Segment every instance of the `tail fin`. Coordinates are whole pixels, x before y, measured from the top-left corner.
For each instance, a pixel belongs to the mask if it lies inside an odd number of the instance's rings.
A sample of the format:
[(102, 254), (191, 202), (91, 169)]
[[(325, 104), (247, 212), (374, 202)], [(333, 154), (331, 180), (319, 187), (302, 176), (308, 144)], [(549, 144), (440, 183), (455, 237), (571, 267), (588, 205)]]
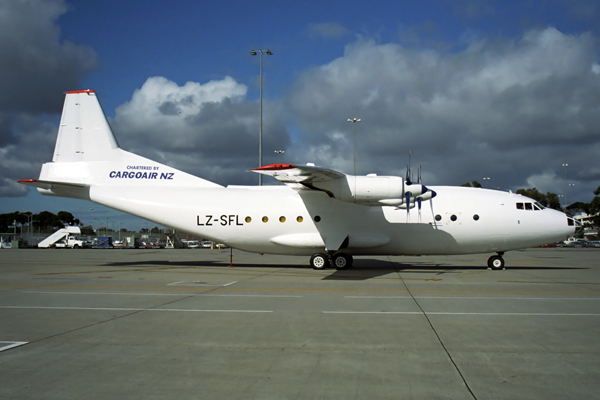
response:
[(67, 91), (53, 158), (53, 162), (100, 161), (105, 161), (111, 157), (119, 146), (97, 98), (94, 90)]
[(219, 187), (222, 186), (126, 151), (120, 148), (93, 90), (67, 91), (52, 162), (43, 164), (39, 179), (35, 180), (31, 179), (18, 181), (23, 184), (36, 187), (42, 194), (54, 196), (82, 198), (89, 199), (90, 186), (145, 187)]

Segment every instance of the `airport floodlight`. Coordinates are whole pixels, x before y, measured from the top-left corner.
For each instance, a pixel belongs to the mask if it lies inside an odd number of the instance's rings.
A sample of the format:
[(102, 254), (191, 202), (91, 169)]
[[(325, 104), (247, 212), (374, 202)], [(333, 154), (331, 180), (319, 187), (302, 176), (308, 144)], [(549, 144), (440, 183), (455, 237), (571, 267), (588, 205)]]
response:
[(352, 122), (354, 127), (354, 137), (353, 141), (354, 153), (354, 176), (356, 176), (356, 122), (361, 122), (361, 119), (359, 118), (351, 118), (353, 119), (348, 119), (348, 122)]
[[(262, 124), (263, 126), (262, 117), (262, 102), (263, 104), (262, 97), (262, 80), (263, 82), (262, 75), (263, 77), (262, 68), (262, 56), (264, 51), (268, 56), (273, 54), (269, 49), (265, 50), (259, 49), (257, 50), (251, 50), (250, 54), (253, 56), (257, 55), (260, 51), (260, 117), (259, 140), (259, 167), (263, 165), (262, 160), (262, 135), (263, 137), (262, 130)], [(263, 185), (262, 184), (262, 174), (259, 174), (259, 186)]]
[(565, 168), (564, 189), (564, 208), (566, 208), (567, 204), (567, 167), (569, 166), (568, 163), (563, 163), (562, 166), (563, 167)]

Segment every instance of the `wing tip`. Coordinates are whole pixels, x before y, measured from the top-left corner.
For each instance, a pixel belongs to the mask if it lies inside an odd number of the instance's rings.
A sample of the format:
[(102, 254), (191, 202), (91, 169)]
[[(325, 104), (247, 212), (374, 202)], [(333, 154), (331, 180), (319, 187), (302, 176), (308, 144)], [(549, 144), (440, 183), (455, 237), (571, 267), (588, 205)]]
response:
[(296, 168), (296, 166), (292, 164), (285, 164), (278, 163), (274, 164), (270, 164), (259, 167), (250, 170), (253, 171), (271, 171), (284, 170), (289, 169)]

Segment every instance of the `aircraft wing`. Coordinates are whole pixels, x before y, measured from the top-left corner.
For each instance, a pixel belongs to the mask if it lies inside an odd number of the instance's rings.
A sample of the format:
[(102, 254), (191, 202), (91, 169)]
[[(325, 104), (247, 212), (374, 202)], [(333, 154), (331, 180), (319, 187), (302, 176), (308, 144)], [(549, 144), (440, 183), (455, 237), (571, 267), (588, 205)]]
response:
[(317, 167), (309, 165), (305, 166), (299, 166), (291, 164), (271, 164), (252, 169), (251, 171), (271, 176), (280, 181), (290, 186), (297, 188), (297, 184), (301, 184), (308, 188), (314, 183), (332, 181), (345, 178), (345, 174), (332, 170)]

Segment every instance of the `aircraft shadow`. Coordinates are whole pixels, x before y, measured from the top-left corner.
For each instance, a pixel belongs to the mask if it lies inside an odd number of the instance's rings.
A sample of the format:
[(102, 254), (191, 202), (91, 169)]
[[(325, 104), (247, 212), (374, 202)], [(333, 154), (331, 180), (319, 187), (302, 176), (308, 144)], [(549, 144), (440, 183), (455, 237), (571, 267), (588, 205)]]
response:
[[(147, 267), (152, 268), (161, 267), (166, 269), (169, 268), (186, 268), (209, 267), (229, 267), (229, 261), (177, 261), (155, 260), (153, 261), (143, 261), (121, 262), (113, 262), (104, 264), (104, 266), (117, 267)], [(234, 261), (233, 266), (241, 268), (311, 268), (304, 263), (300, 264), (276, 264), (242, 263), (238, 263)]]
[[(436, 279), (443, 275), (454, 274), (461, 274), (470, 271), (487, 271), (487, 266), (471, 266), (421, 262), (403, 263), (372, 259), (356, 259), (352, 268), (345, 270), (326, 269), (330, 274), (322, 278), (322, 280), (346, 280), (351, 281), (371, 279), (393, 273), (408, 273), (421, 275), (423, 279)], [(183, 261), (152, 260), (148, 261), (112, 262), (103, 265), (113, 267), (127, 267), (155, 269), (177, 269), (209, 267), (228, 268), (230, 263), (223, 261)], [(234, 263), (234, 268), (308, 269), (312, 268), (305, 264), (290, 264), (238, 263)], [(508, 266), (508, 270), (524, 271), (529, 270), (581, 270), (590, 268), (576, 267), (556, 267), (517, 265), (519, 266)]]

